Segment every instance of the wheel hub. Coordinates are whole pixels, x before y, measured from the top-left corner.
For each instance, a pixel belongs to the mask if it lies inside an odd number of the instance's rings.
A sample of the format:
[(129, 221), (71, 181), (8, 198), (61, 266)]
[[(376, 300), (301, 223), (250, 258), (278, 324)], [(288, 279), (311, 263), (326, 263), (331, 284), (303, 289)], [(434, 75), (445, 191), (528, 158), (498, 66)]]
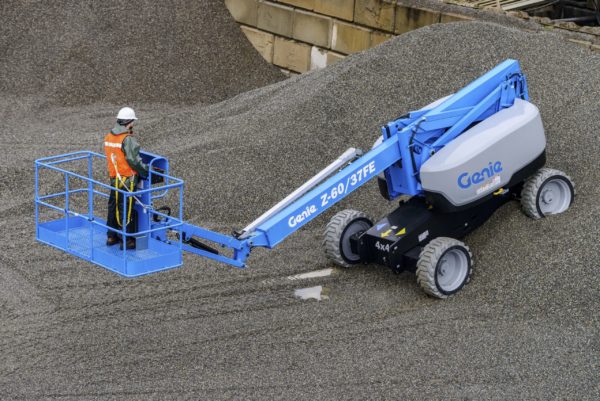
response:
[(448, 263), (446, 260), (442, 260), (441, 264), (440, 265), (439, 275), (443, 277), (446, 273), (446, 270)]
[(462, 251), (455, 248), (448, 251), (441, 257), (438, 263), (436, 275), (437, 275), (437, 282), (442, 290), (450, 292), (461, 286), (468, 274), (469, 263), (466, 254)]
[(545, 183), (540, 190), (539, 201), (539, 208), (544, 215), (548, 215), (560, 213), (566, 210), (570, 205), (572, 198), (572, 193), (567, 182), (560, 178), (552, 178)]
[(342, 254), (345, 259), (349, 262), (354, 263), (358, 262), (360, 260), (360, 256), (352, 250), (350, 239), (353, 235), (368, 230), (372, 224), (368, 220), (364, 219), (357, 219), (349, 224), (345, 230), (340, 241)]
[(553, 191), (551, 190), (547, 190), (543, 192), (542, 196), (542, 200), (545, 204), (549, 205), (548, 204), (552, 203), (554, 197), (553, 195)]

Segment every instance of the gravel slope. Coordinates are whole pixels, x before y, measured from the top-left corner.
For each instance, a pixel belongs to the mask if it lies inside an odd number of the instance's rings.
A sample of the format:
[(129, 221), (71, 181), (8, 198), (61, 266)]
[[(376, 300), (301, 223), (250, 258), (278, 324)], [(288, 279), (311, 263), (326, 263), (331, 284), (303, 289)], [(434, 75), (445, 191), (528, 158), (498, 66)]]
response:
[[(456, 90), (509, 56), (520, 60), (529, 80), (531, 99), (541, 110), (548, 136), (548, 165), (569, 172), (580, 191), (572, 209), (562, 215), (535, 222), (522, 215), (517, 204), (505, 205), (482, 228), (466, 238), (477, 263), (473, 281), (455, 297), (443, 302), (426, 297), (409, 274), (396, 275), (374, 265), (335, 271), (329, 277), (290, 281), (289, 275), (331, 267), (320, 249), (321, 232), (327, 220), (323, 216), (271, 251), (257, 249), (251, 257), (249, 270), (241, 271), (187, 255), (184, 268), (128, 281), (37, 243), (32, 238), (33, 222), (31, 165), (35, 158), (63, 151), (96, 146), (102, 129), (111, 123), (113, 105), (42, 110), (33, 118), (11, 120), (0, 136), (13, 151), (7, 154), (7, 183), (0, 190), (3, 251), (0, 257), (0, 354), (0, 399), (287, 399), (595, 399), (600, 391), (599, 276), (598, 182), (600, 58), (545, 33), (527, 33), (490, 24), (472, 23), (438, 25), (412, 32), (328, 68), (252, 91), (208, 107), (190, 106), (181, 112), (151, 105), (140, 108), (140, 139), (148, 149), (170, 156), (176, 174), (186, 180), (186, 216), (194, 222), (227, 232), (240, 228), (350, 146), (370, 147), (382, 123)], [(394, 208), (379, 197), (374, 185), (367, 185), (339, 206), (357, 208), (377, 217)], [(294, 288), (324, 285), (327, 301), (302, 301), (293, 297)], [(17, 117), (22, 114), (13, 106), (4, 107)], [(63, 139), (77, 131), (77, 141)]]
[(77, 105), (96, 103), (124, 104), (129, 103), (211, 103), (223, 100), (233, 95), (280, 80), (284, 77), (274, 66), (267, 64), (246, 39), (221, 0), (171, 0), (167, 1), (123, 0), (84, 1), (58, 0), (25, 1), (19, 0), (3, 0), (0, 6), (0, 72), (0, 92), (20, 95), (46, 94), (44, 100), (58, 105)]

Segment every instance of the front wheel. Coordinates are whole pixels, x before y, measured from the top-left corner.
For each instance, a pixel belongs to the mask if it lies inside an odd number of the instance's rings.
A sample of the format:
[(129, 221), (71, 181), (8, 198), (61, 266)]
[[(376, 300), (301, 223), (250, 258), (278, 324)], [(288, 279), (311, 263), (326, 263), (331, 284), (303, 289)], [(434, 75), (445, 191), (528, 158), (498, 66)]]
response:
[(438, 237), (429, 242), (422, 250), (418, 260), (416, 274), (418, 283), (426, 293), (434, 297), (441, 298), (445, 298), (459, 291), (463, 286), (469, 282), (472, 274), (472, 255), (469, 248), (462, 242), (452, 238), (442, 237)]
[(371, 219), (364, 213), (354, 210), (347, 209), (340, 212), (333, 216), (327, 226), (325, 231), (323, 244), (326, 256), (336, 264), (343, 267), (349, 267), (360, 262), (360, 255), (352, 250), (350, 239), (353, 235), (367, 231), (373, 224)]

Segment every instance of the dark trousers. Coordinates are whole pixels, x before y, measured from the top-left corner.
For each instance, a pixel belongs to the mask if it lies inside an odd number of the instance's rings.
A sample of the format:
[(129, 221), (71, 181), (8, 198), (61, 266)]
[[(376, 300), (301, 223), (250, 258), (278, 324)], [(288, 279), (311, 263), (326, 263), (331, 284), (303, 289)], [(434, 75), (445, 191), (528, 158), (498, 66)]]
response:
[[(133, 233), (137, 231), (137, 214), (134, 208), (136, 200), (129, 196), (126, 201), (125, 210), (123, 207), (123, 203), (124, 195), (112, 189), (109, 196), (108, 205), (107, 226), (120, 231), (125, 223), (127, 233)], [(127, 189), (135, 191), (137, 183), (136, 176), (124, 178), (123, 179)], [(107, 230), (107, 238), (121, 238), (120, 232), (118, 232)], [(119, 179), (115, 178), (111, 178), (111, 187), (115, 189), (115, 182)], [(118, 188), (125, 190), (122, 183), (118, 181)], [(131, 207), (131, 213), (128, 212)]]

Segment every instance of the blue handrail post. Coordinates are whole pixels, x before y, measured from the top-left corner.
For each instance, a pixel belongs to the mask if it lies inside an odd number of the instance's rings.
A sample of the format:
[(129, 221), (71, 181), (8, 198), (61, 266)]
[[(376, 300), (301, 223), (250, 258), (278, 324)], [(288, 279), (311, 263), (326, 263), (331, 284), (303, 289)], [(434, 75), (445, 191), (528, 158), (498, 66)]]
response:
[[(184, 185), (183, 182), (179, 188), (179, 221), (183, 223), (183, 199)], [(183, 247), (183, 235), (179, 235), (178, 239), (180, 252), (179, 261), (181, 264), (183, 261), (183, 257), (182, 253)]]
[[(147, 180), (135, 180), (138, 181), (137, 185), (142, 189), (140, 190), (150, 189), (150, 192), (143, 192), (140, 194), (134, 196), (134, 201), (132, 205), (133, 210), (129, 213), (136, 213), (136, 224), (137, 222), (136, 232), (143, 232), (151, 228), (151, 215), (146, 208), (145, 205), (152, 205), (152, 195), (154, 191), (151, 184), (150, 178)], [(134, 236), (136, 243), (136, 249), (148, 249), (150, 234)], [(137, 186), (132, 189), (137, 193)]]
[(70, 248), (69, 233), (69, 194), (70, 190), (69, 185), (69, 175), (67, 171), (65, 171), (65, 210), (64, 208), (65, 216), (65, 222), (66, 248), (68, 249)]
[(39, 181), (38, 175), (39, 171), (39, 167), (37, 162), (35, 162), (35, 196), (34, 200), (35, 206), (35, 215), (36, 235), (36, 239), (39, 238), (39, 206), (38, 202), (39, 194), (39, 187), (38, 189)]
[(93, 182), (92, 156), (90, 153), (88, 156), (88, 218), (90, 221), (94, 219), (93, 212), (93, 193), (94, 189)]
[(94, 255), (94, 222), (94, 209), (93, 205), (94, 197), (93, 169), (93, 155), (90, 153), (88, 156), (88, 213), (88, 223), (90, 231), (90, 258), (93, 259)]

